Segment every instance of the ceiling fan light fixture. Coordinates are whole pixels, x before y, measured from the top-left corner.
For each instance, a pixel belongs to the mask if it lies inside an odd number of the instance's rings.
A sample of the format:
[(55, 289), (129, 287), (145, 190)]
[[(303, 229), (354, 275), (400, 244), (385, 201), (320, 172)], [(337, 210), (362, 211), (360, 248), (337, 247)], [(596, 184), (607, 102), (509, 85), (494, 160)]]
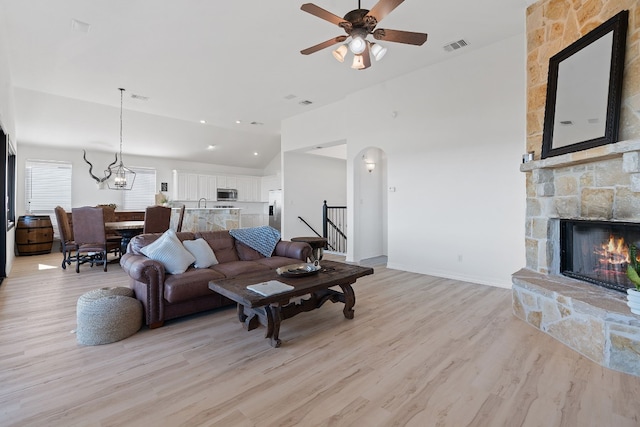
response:
[(358, 55), (354, 55), (353, 64), (352, 62), (351, 68), (360, 70), (365, 68), (364, 61), (364, 59), (362, 55), (356, 54)]
[(359, 35), (355, 35), (349, 44), (349, 48), (353, 54), (358, 55), (359, 55), (364, 52), (364, 51), (366, 47), (366, 42), (364, 38)]
[(377, 61), (381, 60), (387, 52), (387, 48), (377, 43), (372, 43), (370, 49), (371, 53)]
[(344, 62), (348, 49), (346, 44), (343, 44), (335, 50), (332, 53), (335, 59), (340, 62)]

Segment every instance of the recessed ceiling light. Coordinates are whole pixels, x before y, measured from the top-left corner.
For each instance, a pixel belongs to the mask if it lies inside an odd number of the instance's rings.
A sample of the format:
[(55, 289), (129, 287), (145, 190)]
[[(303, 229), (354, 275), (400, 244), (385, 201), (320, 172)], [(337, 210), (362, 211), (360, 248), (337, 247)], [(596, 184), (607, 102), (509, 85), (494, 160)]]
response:
[(202, 124), (206, 124), (206, 121), (204, 120), (200, 120), (201, 125)]
[(236, 124), (240, 124), (243, 123), (239, 120), (236, 120), (235, 122)]
[(258, 156), (258, 152), (254, 152), (253, 154), (254, 156)]
[(212, 150), (216, 148), (216, 146), (214, 145), (208, 145), (207, 148), (207, 150)]

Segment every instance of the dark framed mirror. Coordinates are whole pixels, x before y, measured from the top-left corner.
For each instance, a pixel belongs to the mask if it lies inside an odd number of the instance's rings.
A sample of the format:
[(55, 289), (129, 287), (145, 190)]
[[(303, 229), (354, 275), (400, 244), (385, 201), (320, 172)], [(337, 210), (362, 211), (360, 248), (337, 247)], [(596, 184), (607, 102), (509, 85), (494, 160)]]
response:
[(542, 158), (578, 151), (618, 141), (618, 134), (621, 105), (628, 13), (625, 9), (555, 55), (550, 58), (543, 135)]

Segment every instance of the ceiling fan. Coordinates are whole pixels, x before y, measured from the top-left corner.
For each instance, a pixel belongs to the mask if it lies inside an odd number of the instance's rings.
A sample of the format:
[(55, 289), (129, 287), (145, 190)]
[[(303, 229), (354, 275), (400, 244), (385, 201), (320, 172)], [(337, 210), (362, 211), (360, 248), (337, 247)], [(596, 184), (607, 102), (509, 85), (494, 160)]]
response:
[[(327, 11), (312, 3), (306, 3), (301, 6), (301, 10), (341, 27), (348, 34), (335, 37), (301, 51), (305, 56), (336, 44), (346, 42), (334, 51), (333, 55), (338, 61), (343, 62), (348, 49), (354, 54), (354, 60), (352, 68), (359, 69), (365, 69), (371, 66), (371, 54), (378, 61), (386, 53), (386, 49), (378, 43), (370, 42), (365, 38), (370, 34), (377, 40), (408, 44), (420, 46), (426, 42), (428, 34), (404, 31), (376, 28), (380, 21), (405, 0), (379, 0), (371, 10), (362, 9), (358, 0), (358, 8), (349, 12), (342, 18)], [(347, 38), (352, 39), (346, 43)]]

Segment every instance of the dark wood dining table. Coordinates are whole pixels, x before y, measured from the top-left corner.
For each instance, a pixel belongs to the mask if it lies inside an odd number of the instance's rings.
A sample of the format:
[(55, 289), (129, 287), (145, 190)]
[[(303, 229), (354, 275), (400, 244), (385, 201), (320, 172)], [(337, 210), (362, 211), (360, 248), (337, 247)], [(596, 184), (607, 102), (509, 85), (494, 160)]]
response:
[(128, 221), (105, 222), (105, 229), (108, 231), (114, 231), (122, 236), (120, 247), (121, 255), (125, 254), (127, 249), (128, 244), (132, 237), (141, 234), (144, 228), (144, 221), (136, 220)]

